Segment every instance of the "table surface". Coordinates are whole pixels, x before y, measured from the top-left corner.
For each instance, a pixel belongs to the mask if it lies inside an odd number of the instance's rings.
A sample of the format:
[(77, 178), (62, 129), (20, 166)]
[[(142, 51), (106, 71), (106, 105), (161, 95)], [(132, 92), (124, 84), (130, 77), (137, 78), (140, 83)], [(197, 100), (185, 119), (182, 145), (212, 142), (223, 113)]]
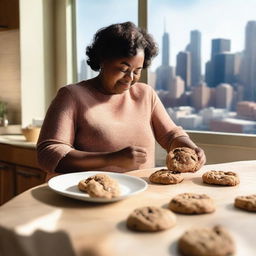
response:
[[(47, 184), (42, 185), (26, 191), (0, 207), (0, 226), (12, 229), (21, 234), (30, 234), (36, 230), (55, 231), (63, 230), (68, 234), (75, 250), (79, 250), (88, 243), (105, 243), (113, 251), (112, 255), (162, 255), (177, 255), (177, 239), (188, 229), (194, 227), (211, 227), (218, 224), (227, 228), (236, 242), (237, 251), (236, 255), (255, 255), (256, 249), (256, 213), (251, 213), (234, 208), (233, 204), (235, 196), (256, 194), (256, 161), (243, 161), (203, 166), (197, 173), (185, 173), (183, 183), (172, 185), (161, 185), (151, 184), (148, 180), (148, 176), (159, 168), (131, 171), (126, 174), (140, 177), (149, 183), (147, 190), (139, 194), (118, 202), (105, 204), (90, 203), (61, 196), (48, 188)], [(155, 233), (139, 233), (131, 231), (126, 228), (126, 218), (135, 208), (145, 206), (157, 206), (166, 208), (171, 198), (180, 193), (184, 192), (201, 193), (207, 194), (214, 199), (216, 206), (216, 211), (210, 214), (196, 215), (188, 215), (176, 214), (177, 218), (176, 226), (168, 230)], [(239, 174), (240, 184), (233, 187), (215, 186), (204, 184), (201, 179), (202, 174), (209, 170), (216, 170), (233, 171)]]

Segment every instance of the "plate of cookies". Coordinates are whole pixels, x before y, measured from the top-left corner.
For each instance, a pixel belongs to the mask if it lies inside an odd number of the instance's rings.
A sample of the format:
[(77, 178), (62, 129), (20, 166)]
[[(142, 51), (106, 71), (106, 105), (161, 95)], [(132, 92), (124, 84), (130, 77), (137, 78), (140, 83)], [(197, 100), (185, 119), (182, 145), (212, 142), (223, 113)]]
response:
[(109, 172), (91, 171), (84, 172), (70, 173), (57, 176), (54, 177), (49, 180), (48, 183), (49, 188), (58, 193), (65, 196), (76, 199), (85, 201), (101, 203), (113, 202), (118, 201), (139, 193), (147, 189), (147, 183), (143, 179), (136, 177), (130, 176), (126, 174)]

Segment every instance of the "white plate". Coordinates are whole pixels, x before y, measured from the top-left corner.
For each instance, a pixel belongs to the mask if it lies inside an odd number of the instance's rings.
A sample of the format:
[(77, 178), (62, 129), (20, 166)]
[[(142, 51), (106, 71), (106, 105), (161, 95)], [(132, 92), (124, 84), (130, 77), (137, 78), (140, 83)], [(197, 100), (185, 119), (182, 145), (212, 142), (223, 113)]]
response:
[[(65, 174), (53, 177), (48, 182), (48, 186), (54, 191), (62, 195), (73, 198), (86, 201), (95, 202), (112, 202), (124, 199), (128, 197), (136, 194), (143, 191), (147, 188), (147, 183), (143, 179), (136, 177), (131, 176), (124, 174), (109, 172), (89, 171), (87, 172), (82, 172)], [(86, 193), (80, 191), (77, 186), (80, 181), (89, 177), (101, 173), (105, 174), (118, 181), (120, 186), (121, 194), (119, 197), (109, 199), (103, 198), (97, 198), (91, 197)]]

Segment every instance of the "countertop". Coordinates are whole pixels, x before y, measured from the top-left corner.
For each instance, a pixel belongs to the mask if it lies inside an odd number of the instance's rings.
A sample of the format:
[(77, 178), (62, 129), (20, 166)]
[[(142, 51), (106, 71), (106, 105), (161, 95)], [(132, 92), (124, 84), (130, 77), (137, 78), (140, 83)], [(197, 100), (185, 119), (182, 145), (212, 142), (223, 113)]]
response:
[(22, 147), (30, 148), (34, 148), (36, 147), (36, 143), (34, 142), (27, 142), (25, 138), (21, 131), (21, 125), (17, 125), (9, 125), (5, 127), (1, 127), (0, 125), (0, 143), (17, 146)]
[(26, 141), (25, 137), (21, 134), (10, 134), (6, 135), (0, 135), (0, 143), (11, 145), (23, 147), (28, 148), (34, 148), (36, 147), (36, 143), (34, 142), (30, 142)]
[[(48, 248), (54, 246), (56, 251), (61, 238), (64, 234), (67, 242), (61, 242), (61, 249), (69, 247), (69, 241), (77, 254), (86, 247), (96, 248), (100, 246), (107, 246), (105, 252), (112, 252), (98, 255), (125, 256), (144, 256), (159, 255), (163, 256), (178, 255), (177, 248), (177, 240), (188, 228), (211, 227), (215, 225), (223, 225), (233, 237), (237, 248), (236, 256), (255, 255), (256, 245), (255, 232), (256, 228), (255, 213), (248, 212), (237, 209), (233, 206), (235, 196), (255, 194), (256, 180), (256, 161), (242, 161), (211, 165), (207, 165), (197, 172), (184, 174), (185, 179), (182, 183), (174, 185), (156, 185), (149, 182), (148, 176), (158, 168), (132, 171), (126, 174), (139, 177), (148, 182), (148, 187), (146, 191), (121, 201), (105, 204), (90, 203), (69, 198), (60, 195), (51, 190), (46, 184), (31, 189), (16, 197), (0, 207), (0, 230), (8, 232), (14, 232), (16, 237), (27, 235), (25, 247), (30, 241), (30, 245), (39, 246), (39, 239), (41, 243), (40, 256)], [(171, 198), (176, 195), (185, 192), (204, 193), (212, 197), (216, 205), (216, 211), (210, 214), (194, 215), (188, 215), (176, 214), (177, 218), (176, 226), (166, 231), (151, 233), (132, 232), (126, 228), (126, 220), (129, 214), (137, 207), (152, 205), (166, 208)], [(210, 170), (236, 171), (240, 177), (240, 184), (234, 187), (212, 186), (203, 183), (201, 177), (204, 172)], [(39, 230), (44, 231), (40, 240)], [(40, 255), (37, 253), (32, 256)]]

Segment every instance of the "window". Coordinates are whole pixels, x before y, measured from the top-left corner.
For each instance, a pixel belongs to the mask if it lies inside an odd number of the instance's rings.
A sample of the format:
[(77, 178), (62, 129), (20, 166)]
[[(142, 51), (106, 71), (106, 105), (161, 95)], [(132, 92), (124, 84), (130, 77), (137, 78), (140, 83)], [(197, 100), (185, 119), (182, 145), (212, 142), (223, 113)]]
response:
[(90, 44), (96, 31), (101, 28), (107, 26), (111, 24), (120, 22), (131, 21), (137, 24), (138, 10), (138, 1), (136, 0), (123, 1), (117, 0), (99, 0), (95, 1), (87, 0), (76, 0), (76, 23), (77, 39), (76, 37), (77, 45), (77, 66), (78, 68), (77, 73), (78, 81), (91, 78), (95, 76), (96, 72), (92, 71), (86, 62), (86, 58), (85, 51), (86, 47)]
[(148, 0), (148, 28), (159, 44), (160, 54), (153, 62), (149, 72), (149, 82), (157, 91), (168, 112), (176, 123), (190, 130), (197, 130), (256, 134), (256, 19), (255, 14), (256, 4), (255, 0), (248, 0), (245, 5), (243, 0), (228, 0), (224, 1), (218, 0), (212, 1), (186, 0)]

